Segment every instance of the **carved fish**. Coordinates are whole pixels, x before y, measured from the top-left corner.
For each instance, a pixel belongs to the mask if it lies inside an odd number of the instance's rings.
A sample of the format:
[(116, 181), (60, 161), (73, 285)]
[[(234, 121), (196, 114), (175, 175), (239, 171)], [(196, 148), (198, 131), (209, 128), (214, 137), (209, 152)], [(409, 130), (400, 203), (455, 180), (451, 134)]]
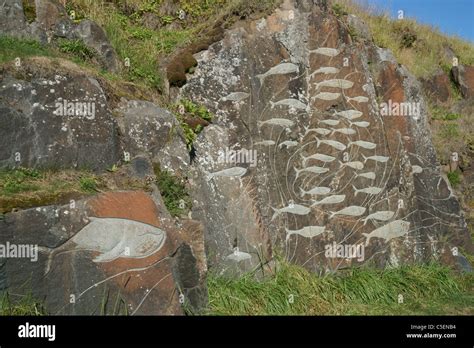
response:
[(285, 229), (287, 234), (286, 239), (288, 241), (291, 235), (297, 234), (298, 235), (308, 238), (312, 238), (321, 234), (325, 232), (325, 226), (306, 226), (301, 229), (297, 230), (290, 230), (286, 228)]
[(389, 220), (393, 217), (395, 213), (392, 211), (379, 211), (368, 215), (365, 219), (361, 220), (364, 221), (364, 225), (366, 224), (368, 220), (388, 221)]
[(275, 75), (280, 75), (293, 73), (297, 73), (299, 72), (299, 68), (296, 64), (290, 63), (281, 63), (271, 68), (266, 72), (263, 74), (256, 75), (256, 76), (260, 81), (261, 86), (265, 80), (268, 76)]
[(311, 206), (311, 207), (319, 205), (330, 204), (335, 204), (340, 203), (345, 200), (346, 195), (334, 195), (326, 197), (319, 201), (315, 201)]
[(294, 125), (294, 122), (290, 120), (281, 118), (274, 118), (264, 121), (258, 121), (257, 123), (259, 127), (260, 127), (265, 124), (280, 126), (285, 127), (290, 127)]
[[(166, 233), (162, 230), (152, 225), (132, 220), (119, 218), (105, 218), (89, 217), (90, 223), (81, 229), (71, 240), (76, 245), (72, 251), (93, 251), (101, 253), (92, 260), (95, 262), (110, 262), (120, 257), (129, 258), (145, 258), (154, 254), (162, 248), (166, 239)], [(48, 256), (48, 259), (45, 270), (45, 275), (49, 272), (53, 257), (63, 249), (52, 249)]]
[(365, 121), (358, 121), (356, 122), (349, 122), (351, 126), (354, 125), (361, 128), (367, 128), (370, 124), (369, 122)]
[(276, 217), (283, 213), (287, 213), (299, 215), (307, 215), (311, 210), (310, 208), (302, 205), (296, 204), (290, 204), (286, 207), (278, 209), (271, 207), (271, 208), (274, 212), (274, 213), (271, 220), (273, 221)]
[(342, 168), (344, 166), (350, 167), (357, 170), (362, 170), (364, 168), (364, 164), (361, 162), (360, 161), (344, 162), (339, 161), (339, 162)]
[(237, 249), (235, 249), (234, 252), (226, 257), (228, 259), (238, 262), (245, 260), (251, 259), (251, 255), (245, 252), (240, 251)]
[(321, 140), (316, 137), (315, 136), (317, 143), (317, 147), (321, 146), (319, 145), (321, 144), (325, 144), (330, 146), (336, 149), (341, 151), (346, 149), (346, 146), (343, 144), (337, 141), (331, 140)]
[(327, 120), (322, 120), (317, 122), (319, 123), (323, 123), (330, 126), (336, 126), (341, 122), (338, 120), (329, 119)]
[(347, 110), (343, 111), (339, 111), (334, 114), (345, 118), (349, 120), (352, 120), (361, 117), (363, 113), (361, 111), (355, 110)]
[(286, 146), (287, 149), (291, 147), (293, 147), (298, 145), (298, 142), (296, 141), (290, 140), (286, 140), (288, 141), (285, 141), (279, 144), (278, 146), (280, 149), (284, 146)]
[(359, 216), (365, 213), (366, 209), (366, 208), (358, 206), (350, 206), (345, 208), (344, 208), (336, 212), (330, 212), (330, 218), (334, 217), (336, 215), (357, 216)]
[(352, 145), (354, 145), (367, 149), (375, 149), (377, 144), (365, 141), (357, 140), (359, 141), (349, 142), (348, 147)]
[(309, 53), (314, 53), (327, 56), (329, 57), (333, 57), (337, 56), (340, 52), (338, 49), (326, 47), (319, 47), (319, 48), (312, 50), (309, 51)]
[(301, 156), (303, 160), (303, 166), (305, 166), (307, 161), (311, 159), (319, 160), (325, 162), (331, 162), (335, 160), (336, 158), (332, 156), (317, 153), (307, 157), (304, 157), (302, 154)]
[(372, 180), (376, 178), (376, 174), (373, 172), (367, 172), (365, 173), (357, 173), (356, 176), (361, 177), (367, 178), (368, 179), (372, 179)]
[(271, 146), (276, 144), (275, 141), (271, 140), (262, 140), (264, 141), (257, 142), (254, 144), (255, 146), (262, 145), (267, 146)]
[(243, 100), (249, 97), (249, 94), (244, 92), (233, 92), (226, 96), (221, 98), (223, 102), (224, 101), (233, 101), (238, 102)]
[(364, 163), (368, 161), (366, 160), (371, 160), (384, 163), (388, 161), (389, 159), (389, 157), (383, 156), (373, 156), (365, 157), (362, 153), (362, 157), (364, 158)]
[(385, 240), (386, 242), (394, 238), (397, 238), (406, 235), (409, 231), (410, 223), (402, 220), (396, 220), (391, 222), (386, 225), (382, 226), (369, 233), (362, 233), (366, 238), (365, 246), (368, 246), (371, 238), (380, 238)]
[(274, 103), (270, 101), (271, 107), (272, 108), (274, 108), (276, 106), (288, 106), (288, 107), (297, 109), (301, 110), (305, 110), (309, 107), (307, 105), (302, 102), (298, 100), (293, 98), (288, 98), (290, 99), (284, 99)]
[(350, 128), (338, 128), (336, 129), (332, 129), (331, 135), (332, 134), (334, 134), (336, 132), (343, 134), (348, 135), (356, 134), (356, 131)]
[(413, 174), (417, 174), (422, 173), (423, 169), (422, 167), (417, 165), (413, 165), (412, 168), (412, 172)]
[(315, 75), (320, 73), (323, 74), (335, 74), (339, 73), (340, 70), (338, 68), (332, 67), (320, 67), (320, 68), (312, 72), (309, 76), (309, 77), (313, 77)]
[(351, 81), (343, 79), (332, 79), (328, 80), (324, 80), (320, 82), (315, 84), (315, 88), (318, 89), (322, 87), (331, 87), (336, 88), (347, 89), (353, 87), (354, 83)]
[(247, 170), (246, 168), (240, 167), (234, 167), (230, 168), (215, 172), (211, 173), (207, 173), (207, 175), (208, 181), (214, 178), (215, 177), (241, 177), (246, 174)]
[(353, 184), (353, 188), (355, 192), (355, 196), (357, 196), (358, 193), (364, 193), (373, 195), (375, 194), (379, 194), (382, 190), (382, 188), (374, 187), (369, 187), (361, 189), (357, 189)]
[(325, 168), (317, 166), (310, 166), (312, 167), (307, 167), (299, 170), (295, 168), (296, 174), (296, 178), (298, 178), (301, 172), (308, 172), (317, 174), (321, 174), (325, 173), (329, 171), (329, 168)]
[(346, 100), (349, 101), (355, 101), (359, 103), (364, 103), (368, 101), (369, 99), (367, 97), (363, 96), (351, 97), (347, 97), (346, 95)]
[(300, 187), (301, 196), (308, 195), (306, 194), (313, 195), (325, 195), (329, 193), (330, 193), (331, 189), (327, 187), (315, 187), (308, 191), (305, 191), (301, 188)]
[(321, 92), (311, 98), (314, 100), (315, 99), (325, 100), (330, 101), (338, 99), (341, 95), (340, 93), (325, 92)]

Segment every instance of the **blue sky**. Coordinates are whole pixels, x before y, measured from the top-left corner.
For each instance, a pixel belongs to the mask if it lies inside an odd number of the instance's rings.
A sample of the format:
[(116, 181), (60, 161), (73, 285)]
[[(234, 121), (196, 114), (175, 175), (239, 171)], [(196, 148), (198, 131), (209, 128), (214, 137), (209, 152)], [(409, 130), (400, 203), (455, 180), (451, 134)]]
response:
[(384, 9), (389, 10), (392, 16), (396, 17), (398, 10), (403, 10), (406, 17), (415, 17), (419, 22), (432, 25), (439, 28), (444, 33), (457, 35), (474, 43), (474, 0), (356, 0), (362, 3), (374, 4)]

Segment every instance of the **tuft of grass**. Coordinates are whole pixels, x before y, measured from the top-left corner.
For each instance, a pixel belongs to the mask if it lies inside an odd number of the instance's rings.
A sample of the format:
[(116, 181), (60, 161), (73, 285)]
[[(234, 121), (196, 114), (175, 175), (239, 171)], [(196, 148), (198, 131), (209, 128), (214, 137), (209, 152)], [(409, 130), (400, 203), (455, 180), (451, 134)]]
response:
[(57, 43), (59, 50), (62, 52), (71, 54), (76, 57), (81, 61), (86, 62), (84, 61), (89, 61), (94, 58), (95, 54), (94, 50), (93, 50), (86, 46), (82, 40), (77, 40), (59, 39)]
[(47, 314), (45, 309), (41, 302), (36, 299), (31, 295), (22, 296), (18, 301), (12, 301), (11, 297), (8, 293), (4, 293), (0, 299), (0, 316), (39, 316)]
[(25, 16), (25, 18), (29, 24), (35, 21), (36, 17), (36, 7), (34, 3), (34, 0), (24, 0), (22, 1), (23, 5), (23, 8)]
[[(383, 270), (367, 268), (353, 269), (339, 273), (320, 277), (298, 266), (280, 262), (274, 275), (258, 282), (250, 273), (235, 281), (212, 273), (208, 277), (210, 308), (210, 314), (217, 315), (391, 315), (448, 314), (474, 314), (474, 295), (472, 287), (473, 275), (458, 275), (448, 268), (437, 264), (404, 266), (400, 268)], [(403, 303), (398, 303), (399, 295), (403, 295)]]
[(461, 179), (460, 174), (458, 170), (450, 172), (448, 172), (447, 175), (449, 181), (453, 188), (457, 187), (461, 182)]
[(440, 130), (440, 136), (447, 139), (455, 138), (459, 136), (459, 128), (457, 124), (451, 123), (446, 123), (448, 124), (443, 124)]
[(160, 169), (159, 165), (155, 165), (154, 170), (156, 177), (156, 182), (162, 196), (165, 205), (167, 209), (172, 216), (179, 216), (191, 209), (192, 203), (186, 188), (185, 181), (167, 171)]
[(80, 178), (79, 184), (82, 191), (88, 193), (93, 193), (98, 191), (98, 185), (97, 180), (95, 176), (84, 176)]
[(333, 3), (332, 9), (334, 13), (334, 15), (338, 18), (340, 18), (346, 15), (348, 15), (348, 13), (341, 4), (337, 3), (335, 3), (334, 5)]

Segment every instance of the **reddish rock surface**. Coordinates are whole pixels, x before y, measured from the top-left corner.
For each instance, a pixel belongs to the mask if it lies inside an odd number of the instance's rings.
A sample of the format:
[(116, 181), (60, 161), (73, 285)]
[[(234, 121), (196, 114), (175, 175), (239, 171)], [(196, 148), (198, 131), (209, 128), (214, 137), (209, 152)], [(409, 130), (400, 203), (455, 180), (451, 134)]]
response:
[[(18, 244), (30, 243), (39, 234), (53, 233), (43, 242), (39, 241), (39, 259), (34, 263), (27, 259), (7, 259), (6, 270), (9, 291), (19, 295), (30, 288), (35, 296), (44, 300), (50, 314), (130, 314), (134, 315), (183, 314), (183, 305), (197, 312), (206, 307), (207, 297), (205, 282), (206, 266), (203, 243), (202, 226), (197, 222), (187, 221), (178, 227), (172, 220), (161, 217), (153, 200), (144, 192), (110, 192), (76, 203), (72, 206), (38, 208), (10, 214), (4, 224), (6, 233), (0, 235), (2, 241)], [(21, 284), (35, 284), (32, 288)]]

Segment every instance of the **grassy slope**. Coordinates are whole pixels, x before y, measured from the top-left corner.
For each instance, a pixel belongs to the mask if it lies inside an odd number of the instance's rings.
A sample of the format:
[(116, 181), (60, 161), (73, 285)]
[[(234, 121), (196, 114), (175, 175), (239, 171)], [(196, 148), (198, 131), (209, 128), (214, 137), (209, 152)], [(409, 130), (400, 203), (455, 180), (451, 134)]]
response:
[[(473, 275), (459, 275), (440, 265), (406, 266), (396, 269), (379, 270), (369, 269), (355, 269), (342, 274), (319, 277), (298, 266), (280, 263), (275, 275), (260, 282), (249, 275), (238, 280), (231, 280), (210, 274), (208, 282), (210, 303), (210, 313), (216, 315), (429, 315), (454, 314), (465, 315), (474, 313)], [(398, 303), (399, 294), (403, 296), (403, 303)], [(291, 304), (291, 294), (294, 300)]]
[(361, 5), (364, 1), (344, 0), (333, 0), (333, 4), (340, 5), (341, 10), (356, 15), (364, 20), (370, 28), (375, 44), (381, 47), (390, 49), (399, 63), (405, 65), (416, 77), (429, 77), (440, 68), (448, 72), (452, 65), (452, 59), (446, 51), (450, 49), (458, 58), (460, 64), (474, 65), (474, 45), (458, 37), (442, 34), (437, 28), (419, 23), (413, 19), (394, 20), (382, 9), (371, 7), (367, 5)]

